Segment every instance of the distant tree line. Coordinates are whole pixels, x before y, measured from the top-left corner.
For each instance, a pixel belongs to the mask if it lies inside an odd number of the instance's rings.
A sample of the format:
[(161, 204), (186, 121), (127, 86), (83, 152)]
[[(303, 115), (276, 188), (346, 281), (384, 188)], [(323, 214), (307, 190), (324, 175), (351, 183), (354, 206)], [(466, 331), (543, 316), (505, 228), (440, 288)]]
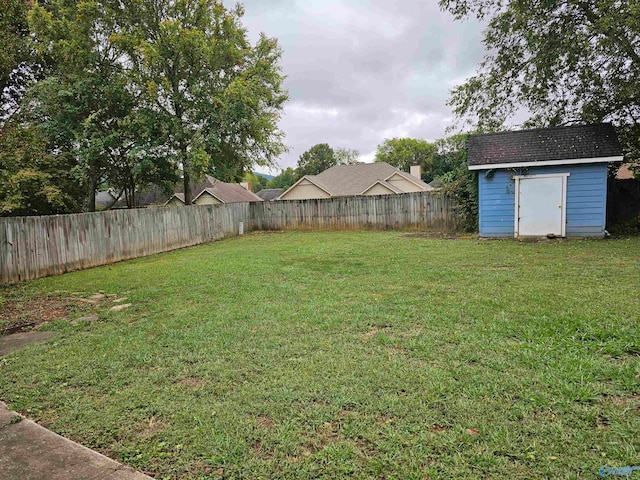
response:
[(228, 9), (219, 0), (89, 0), (81, 2), (50, 0), (38, 4), (24, 0), (3, 0), (0, 15), (0, 215), (23, 215), (94, 211), (96, 191), (107, 188), (124, 196), (129, 207), (136, 205), (136, 196), (145, 186), (158, 185), (168, 189), (181, 178), (187, 204), (192, 200), (191, 185), (206, 172), (224, 181), (238, 181), (255, 165), (272, 166), (284, 150), (283, 135), (277, 125), (288, 93), (282, 89), (281, 52), (276, 40), (263, 36), (254, 44), (250, 44), (241, 22), (243, 7)]

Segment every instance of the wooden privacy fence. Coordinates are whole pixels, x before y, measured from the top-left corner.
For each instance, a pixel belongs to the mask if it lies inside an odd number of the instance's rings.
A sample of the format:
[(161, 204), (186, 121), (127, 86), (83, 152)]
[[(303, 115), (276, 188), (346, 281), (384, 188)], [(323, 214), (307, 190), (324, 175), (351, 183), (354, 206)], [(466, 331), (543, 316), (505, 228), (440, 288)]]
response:
[(453, 202), (443, 195), (419, 192), (401, 195), (346, 197), (314, 200), (238, 203), (210, 206), (170, 207), (52, 216), (0, 218), (0, 283), (8, 283), (32, 279), (97, 266), (199, 244), (238, 234), (240, 230), (333, 229), (399, 229), (418, 228), (432, 230), (452, 230), (457, 226)]
[(452, 202), (449, 198), (443, 195), (426, 192), (419, 192), (395, 195), (339, 197), (313, 200), (294, 200), (251, 203), (249, 227), (254, 230), (280, 230), (293, 229), (330, 230), (371, 228), (376, 229), (395, 229), (422, 228), (432, 230), (453, 230), (456, 226), (456, 218)]

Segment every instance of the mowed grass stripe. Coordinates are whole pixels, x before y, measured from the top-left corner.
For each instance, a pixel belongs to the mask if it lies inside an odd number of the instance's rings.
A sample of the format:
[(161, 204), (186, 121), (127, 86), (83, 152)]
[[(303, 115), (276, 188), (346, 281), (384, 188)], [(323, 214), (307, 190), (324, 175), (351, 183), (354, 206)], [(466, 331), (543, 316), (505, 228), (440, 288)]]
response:
[(536, 243), (418, 238), (392, 232), (259, 234), (33, 282), (3, 292), (6, 299), (105, 292), (126, 296), (134, 307), (118, 313), (100, 312), (101, 321), (88, 324), (59, 321), (44, 327), (60, 332), (57, 341), (18, 352), (0, 362), (0, 397), (13, 407), (60, 433), (133, 466), (166, 478), (595, 478), (601, 465), (619, 466), (640, 464), (640, 334), (639, 329), (640, 239)]

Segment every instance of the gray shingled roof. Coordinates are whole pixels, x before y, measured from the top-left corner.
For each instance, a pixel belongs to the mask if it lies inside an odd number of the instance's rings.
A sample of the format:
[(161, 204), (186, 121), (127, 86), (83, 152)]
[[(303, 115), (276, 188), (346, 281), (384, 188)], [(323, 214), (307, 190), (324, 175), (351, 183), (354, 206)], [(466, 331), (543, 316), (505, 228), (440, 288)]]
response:
[(469, 166), (508, 163), (542, 162), (547, 161), (589, 158), (611, 157), (622, 155), (622, 149), (612, 124), (595, 124), (504, 132), (487, 134), (471, 135), (468, 140), (467, 162)]
[(317, 175), (307, 177), (320, 187), (326, 190), (334, 196), (358, 195), (378, 180), (383, 181), (395, 173), (397, 173), (428, 190), (430, 189), (427, 184), (405, 172), (402, 172), (385, 162), (377, 162), (366, 164), (340, 165), (332, 167), (324, 171)]
[(284, 191), (285, 190), (281, 188), (278, 188), (274, 189), (263, 189), (256, 193), (256, 195), (263, 199), (263, 201), (269, 201), (274, 200), (281, 195)]
[(207, 186), (203, 189), (224, 203), (234, 203), (243, 202), (262, 201), (262, 198), (247, 190), (239, 184), (228, 183), (218, 180), (211, 176), (207, 175)]

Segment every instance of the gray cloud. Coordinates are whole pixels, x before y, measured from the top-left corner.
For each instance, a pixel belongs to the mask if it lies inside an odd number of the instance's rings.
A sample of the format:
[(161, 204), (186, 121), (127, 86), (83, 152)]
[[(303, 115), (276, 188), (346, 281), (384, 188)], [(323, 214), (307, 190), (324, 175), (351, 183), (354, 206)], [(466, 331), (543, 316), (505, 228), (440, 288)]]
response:
[(408, 136), (433, 140), (444, 136), (446, 127), (452, 124), (452, 114), (446, 103), (451, 88), (473, 73), (484, 53), (481, 41), (482, 25), (476, 22), (455, 22), (449, 14), (441, 12), (435, 0), (359, 0), (246, 0), (243, 22), (253, 40), (262, 32), (268, 36), (277, 38), (283, 50), (282, 65), (290, 97), (280, 124), (291, 151), (280, 159), (280, 167), (294, 166), (302, 153), (317, 143), (328, 143), (332, 146), (357, 149), (364, 156), (372, 154), (379, 143), (392, 136)]

